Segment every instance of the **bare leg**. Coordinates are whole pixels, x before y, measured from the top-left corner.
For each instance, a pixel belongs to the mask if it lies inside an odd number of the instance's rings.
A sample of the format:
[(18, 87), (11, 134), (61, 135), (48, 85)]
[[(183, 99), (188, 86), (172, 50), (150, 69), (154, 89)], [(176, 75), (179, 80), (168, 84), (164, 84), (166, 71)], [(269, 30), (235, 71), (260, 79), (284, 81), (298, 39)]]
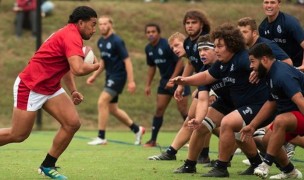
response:
[(124, 124), (129, 127), (133, 122), (133, 121), (126, 112), (118, 107), (118, 103), (110, 103), (109, 108), (111, 114), (115, 116), (118, 120)]
[(100, 94), (98, 101), (98, 129), (101, 130), (106, 130), (106, 128), (109, 116), (109, 106), (110, 102), (112, 99), (113, 98), (108, 92), (104, 91)]
[(58, 158), (65, 150), (71, 141), (74, 135), (80, 127), (80, 123), (79, 116), (75, 107), (75, 106), (68, 95), (66, 93), (62, 93), (62, 94), (50, 99), (44, 104), (43, 108), (58, 121), (61, 125), (53, 141), (53, 144), (49, 152), (50, 155), (56, 158)]
[(34, 112), (26, 111), (15, 108), (13, 110), (12, 122), (12, 126), (9, 128), (4, 128), (0, 129), (0, 146), (6, 145), (6, 144), (14, 142), (21, 142), (28, 138), (30, 134), (35, 121), (36, 113), (37, 112)]
[(197, 103), (197, 99), (195, 98), (194, 97), (190, 106), (188, 116), (184, 123), (183, 124), (181, 128), (176, 135), (171, 145), (175, 150), (178, 150), (188, 142), (190, 138), (193, 131), (189, 128), (188, 127), (188, 123), (189, 119), (190, 119), (194, 118), (195, 114), (195, 111)]

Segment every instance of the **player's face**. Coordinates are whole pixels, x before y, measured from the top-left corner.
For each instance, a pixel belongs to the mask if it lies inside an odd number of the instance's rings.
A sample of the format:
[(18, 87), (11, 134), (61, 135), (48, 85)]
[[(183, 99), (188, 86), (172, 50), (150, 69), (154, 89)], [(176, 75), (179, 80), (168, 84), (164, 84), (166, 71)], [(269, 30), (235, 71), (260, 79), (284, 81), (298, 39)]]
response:
[(232, 57), (234, 54), (230, 52), (227, 48), (225, 43), (224, 40), (220, 39), (215, 39), (214, 43), (215, 47), (215, 52), (217, 56), (217, 59), (222, 62), (224, 63), (229, 61)]
[(155, 44), (157, 43), (160, 37), (160, 35), (157, 30), (157, 28), (153, 26), (150, 26), (146, 28), (146, 36), (150, 43), (154, 45)]
[(180, 40), (176, 38), (175, 39), (174, 38), (170, 44), (170, 47), (175, 54), (179, 57), (181, 57), (185, 56), (186, 53), (184, 48), (183, 46), (183, 42)]
[(97, 19), (96, 18), (92, 18), (88, 21), (84, 21), (80, 20), (78, 24), (79, 29), (82, 39), (87, 40), (89, 40), (96, 31), (96, 25)]
[(202, 26), (201, 22), (197, 19), (192, 19), (188, 18), (186, 21), (184, 27), (185, 25), (185, 30), (188, 35), (188, 36), (193, 37), (194, 37), (198, 36), (202, 28)]
[(267, 73), (267, 69), (265, 68), (261, 62), (263, 60), (260, 60), (256, 58), (252, 55), (249, 56), (250, 64), (250, 68), (257, 73), (257, 74), (260, 79), (265, 77)]
[(266, 16), (275, 16), (279, 13), (280, 7), (280, 5), (279, 0), (264, 0), (263, 2), (263, 6), (264, 12)]
[(245, 26), (238, 26), (238, 27), (242, 34), (244, 38), (246, 46), (249, 47), (253, 44), (254, 38), (254, 34), (249, 25)]
[(110, 31), (111, 33), (112, 28), (112, 24), (111, 24), (109, 19), (105, 17), (101, 17), (103, 18), (99, 18), (98, 23), (99, 28), (100, 32), (100, 33), (102, 36), (106, 36), (109, 35)]
[(214, 49), (212, 48), (206, 47), (202, 47), (204, 48), (199, 49), (199, 53), (201, 61), (206, 65), (210, 65), (214, 63), (217, 59), (217, 57)]

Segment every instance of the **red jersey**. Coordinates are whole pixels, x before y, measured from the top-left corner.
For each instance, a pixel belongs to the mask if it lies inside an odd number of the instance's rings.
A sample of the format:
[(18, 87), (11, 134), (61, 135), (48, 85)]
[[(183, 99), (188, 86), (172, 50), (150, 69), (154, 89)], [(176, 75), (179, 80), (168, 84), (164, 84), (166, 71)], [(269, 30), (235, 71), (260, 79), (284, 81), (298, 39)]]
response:
[(37, 5), (37, 1), (35, 0), (17, 0), (17, 6), (23, 10), (23, 11), (27, 11), (36, 10)]
[(28, 64), (25, 68), (19, 75), (20, 78), (28, 88), (35, 92), (40, 94), (49, 95), (54, 93), (61, 88), (60, 82), (62, 78), (70, 69), (69, 62), (68, 64), (67, 58), (76, 55), (84, 57), (82, 49), (83, 45), (83, 41), (81, 36), (75, 24), (69, 24), (64, 27), (51, 35), (41, 46), (38, 50), (30, 60)]

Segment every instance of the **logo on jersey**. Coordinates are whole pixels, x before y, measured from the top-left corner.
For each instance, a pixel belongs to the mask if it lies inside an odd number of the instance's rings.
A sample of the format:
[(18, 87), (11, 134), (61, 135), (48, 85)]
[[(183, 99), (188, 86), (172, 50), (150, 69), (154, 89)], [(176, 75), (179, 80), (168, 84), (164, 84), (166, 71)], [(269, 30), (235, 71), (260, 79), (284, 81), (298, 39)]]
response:
[(232, 64), (230, 68), (230, 72), (234, 71), (234, 64)]
[(221, 65), (220, 68), (220, 70), (223, 70), (223, 65)]
[(187, 45), (185, 48), (188, 50), (191, 48)]
[(253, 114), (253, 112), (251, 108), (249, 107), (246, 108), (246, 109), (242, 111), (244, 115), (249, 114)]
[(110, 87), (114, 85), (116, 83), (112, 80), (110, 79), (108, 80), (107, 81), (107, 86)]
[(193, 52), (196, 52), (197, 50), (197, 43), (195, 43), (193, 47)]
[(282, 29), (280, 25), (277, 26), (277, 31), (279, 34), (282, 33)]
[(153, 56), (153, 52), (148, 52), (149, 57), (150, 56)]
[(112, 46), (110, 42), (109, 41), (106, 45), (107, 50), (108, 49), (111, 49)]
[(160, 47), (158, 50), (158, 53), (161, 57), (163, 55), (163, 51)]
[(270, 32), (269, 30), (265, 30), (264, 34), (266, 35), (271, 33)]

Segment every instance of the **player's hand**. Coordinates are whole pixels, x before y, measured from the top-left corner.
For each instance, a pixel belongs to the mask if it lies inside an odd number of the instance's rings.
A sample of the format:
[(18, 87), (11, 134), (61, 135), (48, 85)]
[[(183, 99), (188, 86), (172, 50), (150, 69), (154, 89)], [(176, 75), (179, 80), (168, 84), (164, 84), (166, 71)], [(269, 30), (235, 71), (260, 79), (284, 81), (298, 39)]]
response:
[(89, 85), (92, 85), (94, 83), (95, 79), (95, 77), (91, 76), (87, 79), (86, 83)]
[(241, 129), (240, 132), (241, 136), (240, 137), (241, 141), (244, 142), (248, 140), (248, 139), (252, 137), (252, 136), (255, 131), (255, 130), (250, 124), (246, 126)]
[(134, 94), (136, 90), (136, 85), (134, 81), (130, 82), (128, 84), (128, 92), (131, 92), (129, 93)]
[(150, 96), (151, 94), (151, 87), (150, 86), (146, 86), (145, 89), (145, 94), (146, 96)]
[(188, 121), (188, 127), (193, 130), (198, 129), (200, 126), (201, 128), (202, 123), (199, 121), (198, 121), (194, 118)]
[(250, 73), (249, 80), (249, 82), (253, 84), (257, 84), (258, 83), (260, 79), (259, 80), (257, 72), (253, 71)]
[(75, 91), (71, 94), (73, 103), (76, 105), (80, 104), (83, 100), (83, 95), (79, 92), (77, 91)]
[(170, 78), (169, 82), (175, 84), (181, 85), (185, 85), (185, 77), (179, 76), (176, 77), (171, 79)]
[(302, 65), (298, 67), (295, 68), (297, 69), (303, 72), (304, 72), (304, 65)]
[(210, 97), (209, 95), (209, 106), (216, 101), (217, 97), (215, 95), (211, 95)]
[(173, 83), (169, 81), (168, 81), (165, 87), (165, 89), (170, 89), (174, 87), (174, 83)]
[(179, 85), (175, 91), (174, 93), (174, 97), (177, 101), (181, 101), (183, 99), (183, 95), (184, 87), (180, 85)]

